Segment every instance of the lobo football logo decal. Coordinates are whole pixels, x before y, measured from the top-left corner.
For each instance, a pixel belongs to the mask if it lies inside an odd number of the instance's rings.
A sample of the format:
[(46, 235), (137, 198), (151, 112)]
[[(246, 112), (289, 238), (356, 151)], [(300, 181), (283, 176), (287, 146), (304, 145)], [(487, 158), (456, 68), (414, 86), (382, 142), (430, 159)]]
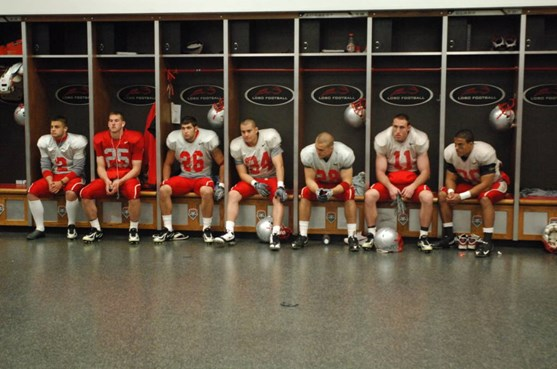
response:
[(450, 99), (456, 103), (468, 106), (483, 106), (495, 104), (501, 101), (505, 98), (505, 92), (500, 88), (496, 86), (487, 84), (467, 84), (453, 89), (450, 93)]
[(122, 215), (125, 219), (129, 219), (129, 208), (127, 206), (123, 206), (125, 207), (122, 207), (121, 213)]
[(557, 107), (557, 85), (555, 84), (551, 85), (547, 84), (548, 85), (540, 85), (532, 87), (528, 89), (524, 92), (524, 98), (528, 103), (539, 106), (546, 107)]
[(0, 204), (0, 215), (3, 214), (4, 210), (4, 205), (2, 204)]
[(131, 105), (136, 105), (140, 106), (145, 105), (152, 105), (155, 101), (155, 89), (153, 86), (143, 85), (134, 85), (132, 86), (124, 87), (117, 92), (117, 98), (124, 103)]
[(483, 222), (483, 219), (481, 215), (474, 215), (471, 221), (473, 225), (477, 228), (481, 226)]
[(266, 212), (262, 210), (259, 210), (256, 212), (256, 216), (258, 220), (264, 219), (267, 215), (267, 213)]
[(421, 85), (401, 84), (388, 87), (384, 89), (380, 92), (380, 99), (387, 104), (398, 106), (414, 106), (424, 104), (431, 100), (433, 97), (433, 92), (429, 89)]
[(63, 218), (64, 217), (67, 215), (67, 211), (65, 206), (63, 205), (59, 205), (57, 209), (57, 214), (58, 212), (59, 217)]
[(89, 102), (89, 91), (87, 85), (69, 85), (61, 88), (56, 91), (55, 95), (56, 99), (66, 104), (71, 105), (87, 105)]
[(266, 106), (277, 106), (286, 104), (292, 101), (294, 96), (293, 91), (289, 88), (284, 86), (276, 85), (260, 85), (248, 89), (245, 93), (245, 98), (250, 102), (257, 105)]
[(330, 106), (342, 106), (347, 105), (363, 97), (363, 94), (361, 90), (353, 86), (340, 84), (332, 84), (319, 87), (312, 91), (311, 96), (313, 100), (320, 104)]
[(195, 220), (198, 216), (198, 209), (196, 208), (190, 208), (188, 211), (188, 216), (191, 220)]
[(336, 213), (332, 212), (328, 212), (326, 216), (326, 217), (329, 222), (330, 223), (334, 223), (336, 219)]
[(218, 86), (212, 85), (198, 85), (187, 88), (180, 93), (180, 99), (186, 103), (197, 106), (210, 106), (218, 101), (224, 97), (224, 92), (223, 88)]
[(398, 216), (398, 221), (401, 225), (405, 226), (408, 223), (409, 219), (408, 215), (405, 213), (400, 213)]

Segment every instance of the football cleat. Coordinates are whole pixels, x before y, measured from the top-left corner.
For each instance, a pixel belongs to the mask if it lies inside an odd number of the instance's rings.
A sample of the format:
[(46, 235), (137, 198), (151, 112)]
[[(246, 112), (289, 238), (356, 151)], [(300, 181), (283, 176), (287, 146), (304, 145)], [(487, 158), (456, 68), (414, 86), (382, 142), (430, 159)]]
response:
[(214, 239), (210, 228), (205, 228), (203, 231), (203, 239), (205, 243), (213, 243)]
[(348, 238), (349, 245), (348, 243), (348, 246), (350, 251), (353, 252), (358, 252), (360, 248), (360, 246), (356, 237), (352, 236)]
[(361, 246), (364, 251), (369, 251), (373, 250), (374, 246), (374, 238), (373, 234), (369, 233), (365, 242), (363, 242)]
[(300, 249), (308, 245), (309, 241), (307, 236), (305, 236), (299, 235), (295, 241), (291, 244), (292, 249)]
[(430, 253), (431, 252), (433, 248), (427, 236), (423, 237), (420, 237), (418, 240), (417, 245), (420, 250), (426, 253)]
[(465, 234), (462, 234), (457, 237), (458, 245), (458, 249), (461, 250), (466, 250), (468, 249), (469, 235)]
[(217, 247), (222, 247), (225, 245), (235, 245), (236, 242), (234, 233), (232, 232), (228, 232), (218, 237), (214, 237), (214, 243), (215, 243)]
[(129, 236), (128, 240), (130, 244), (134, 245), (139, 243), (140, 239), (139, 237), (138, 230), (135, 228), (130, 228), (129, 231)]
[(448, 248), (454, 245), (456, 241), (454, 236), (452, 237), (443, 236), (440, 240), (431, 244), (432, 248), (435, 249)]
[(489, 241), (485, 241), (480, 238), (480, 239), (477, 240), (477, 243), (475, 251), (475, 256), (478, 257), (489, 257), (494, 248), (493, 242)]
[(475, 250), (477, 245), (477, 243), (480, 238), (478, 235), (472, 234), (468, 237), (467, 249), (470, 250)]
[(280, 250), (280, 239), (278, 234), (272, 234), (270, 238), (270, 242), (269, 247), (271, 250), (276, 251)]
[(162, 243), (166, 241), (184, 240), (189, 238), (189, 236), (185, 235), (180, 232), (170, 231), (166, 228), (163, 228), (160, 232), (153, 235), (153, 241), (156, 243)]
[(78, 236), (78, 232), (77, 234), (76, 228), (74, 224), (70, 224), (67, 229), (67, 239), (71, 239), (72, 240), (77, 238)]
[(28, 239), (26, 240), (33, 240), (46, 237), (45, 236), (45, 233), (46, 232), (35, 229), (35, 230), (28, 234), (26, 238)]
[(103, 232), (93, 227), (92, 227), (89, 232), (89, 233), (84, 236), (83, 236), (82, 240), (86, 243), (92, 243), (101, 239), (102, 239), (103, 235)]

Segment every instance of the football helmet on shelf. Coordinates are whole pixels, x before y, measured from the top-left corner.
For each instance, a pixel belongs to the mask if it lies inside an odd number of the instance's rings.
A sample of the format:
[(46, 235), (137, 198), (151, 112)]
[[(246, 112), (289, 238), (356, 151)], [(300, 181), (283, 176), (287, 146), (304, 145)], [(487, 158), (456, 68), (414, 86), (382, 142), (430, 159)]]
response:
[(17, 124), (23, 126), (25, 126), (25, 107), (23, 103), (20, 103), (16, 108), (14, 112), (14, 119)]
[(224, 102), (222, 98), (217, 102), (212, 104), (209, 110), (207, 115), (207, 119), (210, 125), (214, 128), (222, 128), (224, 121)]
[(366, 102), (365, 98), (361, 98), (353, 102), (348, 105), (344, 112), (344, 118), (346, 122), (351, 126), (355, 128), (359, 128), (365, 123), (366, 109)]
[(489, 120), (492, 127), (499, 131), (508, 130), (514, 126), (515, 114), (513, 109), (515, 105), (515, 100), (516, 99), (512, 98), (509, 103), (501, 103), (492, 109), (489, 115)]

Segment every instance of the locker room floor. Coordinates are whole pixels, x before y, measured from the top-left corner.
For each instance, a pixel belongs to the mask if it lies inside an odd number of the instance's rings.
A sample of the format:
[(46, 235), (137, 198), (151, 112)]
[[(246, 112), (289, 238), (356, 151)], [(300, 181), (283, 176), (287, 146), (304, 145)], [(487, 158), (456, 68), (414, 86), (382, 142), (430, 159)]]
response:
[(496, 243), (499, 253), (487, 259), (476, 259), (471, 251), (439, 250), (427, 255), (417, 251), (414, 240), (407, 240), (405, 252), (397, 254), (350, 253), (339, 238), (326, 248), (315, 238), (305, 250), (295, 250), (285, 247), (279, 252), (272, 252), (256, 239), (244, 235), (236, 246), (222, 249), (205, 246), (199, 237), (155, 247), (148, 231), (143, 231), (140, 246), (134, 249), (128, 245), (124, 229), (110, 232), (101, 243), (85, 247), (81, 241), (67, 241), (62, 233), (49, 231), (46, 239), (26, 241), (24, 232), (3, 232), (0, 236), (0, 360), (2, 368), (395, 368), (554, 368), (557, 361), (557, 255), (547, 254), (539, 243)]

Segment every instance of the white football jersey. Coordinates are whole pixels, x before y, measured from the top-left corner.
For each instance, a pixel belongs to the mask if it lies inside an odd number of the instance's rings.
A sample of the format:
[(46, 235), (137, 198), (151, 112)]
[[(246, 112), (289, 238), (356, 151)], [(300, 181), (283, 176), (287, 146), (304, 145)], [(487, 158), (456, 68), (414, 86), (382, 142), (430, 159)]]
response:
[(481, 167), (495, 164), (495, 181), (497, 181), (501, 178), (500, 171), (501, 161), (497, 159), (495, 149), (487, 143), (479, 141), (474, 141), (474, 146), (468, 158), (464, 161), (457, 154), (456, 149), (454, 144), (448, 145), (444, 151), (444, 158), (447, 163), (453, 166), (460, 178), (474, 185), (480, 183), (481, 174), (480, 169)]
[(219, 140), (217, 134), (210, 130), (198, 128), (198, 133), (193, 142), (187, 142), (184, 138), (181, 130), (176, 130), (170, 133), (167, 137), (166, 144), (169, 149), (174, 151), (176, 160), (180, 163), (181, 172), (180, 176), (188, 178), (195, 178), (210, 177), (212, 173), (212, 167), (213, 159), (212, 154), (213, 150), (219, 146)]
[(399, 142), (395, 140), (392, 134), (392, 126), (377, 134), (374, 141), (374, 148), (377, 154), (384, 155), (387, 159), (388, 165), (387, 172), (406, 171), (418, 172), (417, 163), (417, 157), (422, 154), (428, 151), (429, 145), (429, 140), (427, 134), (411, 126), (408, 136), (404, 142)]
[(282, 153), (280, 134), (272, 128), (258, 130), (258, 139), (257, 144), (252, 147), (246, 145), (242, 137), (238, 137), (232, 140), (230, 146), (230, 152), (235, 161), (236, 165), (241, 164), (245, 165), (250, 175), (254, 178), (267, 178), (276, 176), (276, 170), (272, 162), (272, 158), (277, 155)]
[(323, 183), (338, 183), (342, 182), (340, 174), (341, 170), (351, 168), (355, 160), (355, 156), (353, 150), (346, 145), (338, 141), (334, 141), (333, 152), (327, 161), (320, 159), (315, 148), (315, 144), (311, 144), (303, 148), (300, 154), (301, 161), (304, 167), (313, 168), (316, 172), (316, 181)]
[(38, 141), (37, 145), (40, 151), (41, 159), (41, 167), (47, 167), (50, 160), (51, 170), (53, 174), (66, 174), (72, 171), (81, 176), (84, 167), (76, 167), (74, 162), (81, 160), (81, 165), (84, 165), (85, 153), (85, 148), (88, 142), (85, 136), (71, 133), (67, 133), (66, 139), (60, 144), (49, 134), (41, 136)]

